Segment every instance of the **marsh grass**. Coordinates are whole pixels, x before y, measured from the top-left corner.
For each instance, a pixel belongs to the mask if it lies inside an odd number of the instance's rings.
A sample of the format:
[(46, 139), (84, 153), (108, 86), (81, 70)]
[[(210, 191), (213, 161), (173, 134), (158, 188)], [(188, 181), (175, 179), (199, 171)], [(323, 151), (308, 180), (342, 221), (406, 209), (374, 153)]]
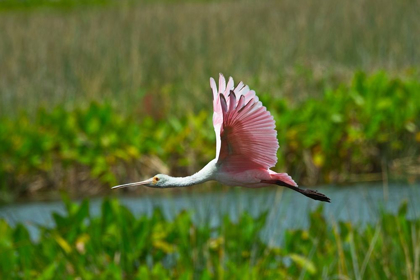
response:
[[(35, 112), (40, 105), (48, 107), (63, 103), (69, 107), (94, 99), (112, 98), (122, 111), (136, 110), (132, 104), (139, 104), (144, 96), (148, 97), (151, 105), (168, 115), (180, 116), (186, 110), (198, 111), (209, 104), (208, 78), (222, 72), (248, 83), (259, 92), (267, 92), (273, 96), (284, 95), (296, 101), (317, 94), (320, 89), (349, 79), (355, 69), (374, 70), (379, 68), (398, 73), (420, 63), (418, 48), (420, 44), (420, 5), (418, 1), (365, 0), (336, 2), (331, 0), (316, 2), (305, 0), (288, 1), (176, 2), (145, 2), (121, 1), (118, 5), (76, 8), (67, 10), (46, 8), (2, 11), (0, 20), (0, 115), (13, 115), (21, 110)], [(149, 114), (148, 108), (139, 108), (139, 112)]]

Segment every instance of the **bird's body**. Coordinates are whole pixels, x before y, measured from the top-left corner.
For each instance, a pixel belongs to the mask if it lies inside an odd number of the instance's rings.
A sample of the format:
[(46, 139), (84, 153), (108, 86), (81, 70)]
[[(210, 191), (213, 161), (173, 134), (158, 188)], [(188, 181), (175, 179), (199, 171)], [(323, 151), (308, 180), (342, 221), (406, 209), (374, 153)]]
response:
[(185, 187), (202, 183), (211, 180), (215, 180), (225, 185), (255, 188), (279, 185), (292, 189), (314, 199), (329, 202), (329, 198), (318, 192), (299, 188), (292, 178), (287, 173), (277, 173), (269, 169), (277, 163), (277, 151), (279, 147), (275, 127), (275, 122), (272, 116), (261, 103), (255, 93), (241, 82), (234, 89), (234, 83), (231, 77), (226, 85), (224, 76), (220, 75), (218, 88), (213, 78), (209, 79), (213, 94), (213, 123), (216, 136), (216, 158), (211, 161), (202, 169), (193, 175), (185, 177), (175, 177), (159, 174), (150, 179), (145, 181), (121, 185), (113, 188), (142, 185), (158, 188)]

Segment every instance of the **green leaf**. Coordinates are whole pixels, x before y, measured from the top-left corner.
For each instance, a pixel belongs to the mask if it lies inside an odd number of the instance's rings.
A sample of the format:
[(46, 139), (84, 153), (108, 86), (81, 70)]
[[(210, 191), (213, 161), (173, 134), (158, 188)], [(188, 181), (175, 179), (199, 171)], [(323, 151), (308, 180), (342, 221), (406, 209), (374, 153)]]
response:
[(308, 272), (309, 274), (314, 275), (315, 275), (317, 271), (315, 266), (312, 261), (311, 261), (304, 257), (296, 254), (291, 254), (289, 255), (288, 255), (292, 260), (294, 262), (300, 267)]

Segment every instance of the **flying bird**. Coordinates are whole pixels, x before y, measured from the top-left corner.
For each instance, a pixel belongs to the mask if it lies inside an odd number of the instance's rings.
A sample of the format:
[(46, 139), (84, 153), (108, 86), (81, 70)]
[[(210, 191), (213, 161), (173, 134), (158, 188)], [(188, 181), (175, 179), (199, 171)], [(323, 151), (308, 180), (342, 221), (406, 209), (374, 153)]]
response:
[(258, 99), (255, 92), (241, 82), (234, 88), (234, 80), (230, 77), (227, 83), (225, 77), (220, 73), (218, 88), (214, 79), (210, 77), (210, 84), (213, 94), (213, 123), (216, 136), (216, 157), (212, 160), (202, 169), (193, 175), (185, 177), (174, 177), (162, 174), (156, 175), (148, 180), (115, 186), (114, 189), (132, 186), (145, 186), (155, 188), (165, 188), (186, 187), (203, 183), (214, 179), (224, 185), (257, 188), (276, 185), (285, 187), (300, 193), (310, 198), (321, 201), (330, 202), (328, 197), (314, 190), (299, 188), (293, 179), (286, 173), (280, 173), (270, 170), (277, 162), (277, 151), (279, 147), (274, 118)]

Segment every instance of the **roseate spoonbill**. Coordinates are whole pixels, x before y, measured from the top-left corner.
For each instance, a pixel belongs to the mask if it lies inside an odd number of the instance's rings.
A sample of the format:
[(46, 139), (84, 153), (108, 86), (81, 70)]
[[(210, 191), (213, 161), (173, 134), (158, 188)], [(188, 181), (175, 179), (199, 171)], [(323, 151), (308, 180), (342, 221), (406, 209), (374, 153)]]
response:
[(203, 169), (191, 176), (183, 177), (173, 177), (163, 174), (159, 174), (147, 180), (138, 182), (115, 186), (113, 189), (132, 186), (145, 186), (155, 188), (163, 188), (186, 187), (202, 183), (211, 180), (215, 180), (225, 185), (255, 188), (277, 185), (289, 188), (315, 200), (330, 202), (329, 198), (317, 191), (299, 188), (293, 179), (286, 173), (277, 173), (269, 169), (275, 165), (277, 161), (276, 153), (279, 147), (275, 127), (275, 122), (271, 114), (261, 103), (253, 90), (241, 82), (234, 88), (234, 80), (230, 77), (227, 84), (224, 76), (220, 73), (218, 89), (214, 79), (210, 77), (210, 84), (213, 94), (213, 123), (216, 136), (216, 158), (209, 162)]

